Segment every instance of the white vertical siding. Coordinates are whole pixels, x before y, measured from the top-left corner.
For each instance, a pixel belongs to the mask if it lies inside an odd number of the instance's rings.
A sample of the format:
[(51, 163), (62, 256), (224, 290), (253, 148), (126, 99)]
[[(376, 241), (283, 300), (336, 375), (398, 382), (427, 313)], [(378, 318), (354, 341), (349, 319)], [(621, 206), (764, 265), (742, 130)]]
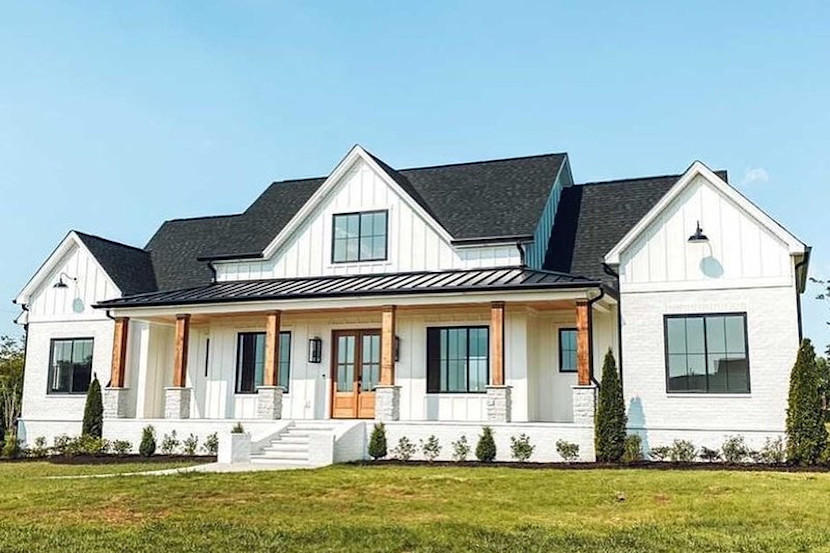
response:
[[(520, 256), (516, 246), (511, 244), (497, 247), (456, 248), (449, 243), (373, 170), (360, 160), (344, 176), (318, 208), (275, 254), (270, 260), (216, 263), (218, 280), (239, 280), (328, 275), (478, 268), (519, 264)], [(334, 214), (371, 210), (388, 210), (388, 259), (383, 261), (335, 264), (331, 262), (332, 219)]]

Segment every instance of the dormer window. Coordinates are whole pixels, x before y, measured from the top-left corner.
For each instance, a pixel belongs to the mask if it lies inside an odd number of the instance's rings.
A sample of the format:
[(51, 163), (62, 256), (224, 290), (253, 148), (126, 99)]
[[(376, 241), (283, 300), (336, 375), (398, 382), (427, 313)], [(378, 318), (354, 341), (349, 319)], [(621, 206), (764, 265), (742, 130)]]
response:
[(387, 244), (388, 212), (384, 210), (353, 213), (337, 214), (333, 216), (332, 262), (339, 263), (387, 260)]

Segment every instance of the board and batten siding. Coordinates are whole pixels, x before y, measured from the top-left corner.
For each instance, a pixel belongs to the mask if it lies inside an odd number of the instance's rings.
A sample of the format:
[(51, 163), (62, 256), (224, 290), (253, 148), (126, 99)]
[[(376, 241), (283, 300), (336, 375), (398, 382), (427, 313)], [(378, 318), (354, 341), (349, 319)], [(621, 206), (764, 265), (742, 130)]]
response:
[[(769, 285), (790, 286), (794, 281), (794, 265), (786, 246), (781, 240), (732, 201), (717, 190), (702, 176), (697, 176), (642, 235), (620, 257), (620, 278), (622, 291), (652, 291), (656, 288), (683, 289), (697, 286), (710, 288), (753, 287)], [(709, 241), (705, 244), (688, 243), (688, 237), (694, 233), (698, 220)]]
[(555, 180), (541, 216), (534, 233), (534, 239), (532, 243), (526, 246), (526, 263), (530, 268), (540, 269), (544, 262), (559, 203), (563, 188), (573, 185), (570, 167), (566, 158)]
[[(251, 261), (215, 262), (218, 281), (301, 277), (312, 276), (459, 269), (519, 265), (521, 260), (516, 244), (503, 245), (492, 247), (454, 247), (447, 241), (365, 162), (358, 160), (312, 214), (278, 250), (271, 259)], [(388, 256), (386, 260), (354, 263), (332, 263), (332, 227), (334, 214), (388, 209)]]

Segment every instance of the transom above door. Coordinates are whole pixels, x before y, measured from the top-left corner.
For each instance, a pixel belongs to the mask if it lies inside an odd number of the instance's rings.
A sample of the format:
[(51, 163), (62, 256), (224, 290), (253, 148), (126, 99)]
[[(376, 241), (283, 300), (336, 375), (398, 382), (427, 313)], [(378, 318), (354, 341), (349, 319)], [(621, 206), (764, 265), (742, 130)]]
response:
[(333, 332), (332, 379), (332, 418), (374, 418), (375, 404), (375, 388), (379, 382), (380, 375), (381, 341), (380, 329), (370, 329), (368, 330), (339, 330)]

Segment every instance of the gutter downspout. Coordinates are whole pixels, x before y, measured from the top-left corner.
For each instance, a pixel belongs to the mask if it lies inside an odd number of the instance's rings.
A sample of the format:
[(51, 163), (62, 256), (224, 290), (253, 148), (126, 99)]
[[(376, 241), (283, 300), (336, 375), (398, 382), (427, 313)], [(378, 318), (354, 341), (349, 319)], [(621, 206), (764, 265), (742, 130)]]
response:
[(589, 337), (589, 379), (599, 390), (600, 384), (596, 379), (594, 373), (594, 344), (593, 333), (593, 304), (602, 299), (605, 295), (605, 287), (599, 286), (600, 294), (597, 296), (589, 300), (587, 304), (588, 310), (588, 319), (589, 323), (588, 326), (590, 330)]
[[(519, 251), (520, 257), (520, 266), (524, 268), (525, 267), (527, 266), (526, 261), (526, 253), (522, 243), (517, 241), (516, 246)], [(214, 275), (215, 277), (215, 273), (214, 271)]]
[(802, 311), (801, 292), (799, 292), (798, 275), (800, 269), (809, 263), (811, 250), (808, 247), (801, 261), (795, 264), (794, 269), (794, 276), (796, 280), (796, 284), (795, 288), (796, 292), (797, 321), (798, 325), (799, 341), (799, 345), (803, 339), (803, 322)]
[(217, 281), (217, 272), (213, 260), (207, 260), (207, 265), (212, 274), (211, 284), (215, 284)]
[[(622, 325), (622, 295), (620, 291), (618, 295), (617, 301), (618, 347), (618, 364), (621, 389), (624, 393), (623, 365)], [(619, 279), (619, 274), (612, 269), (608, 264), (604, 263), (602, 264), (604, 272), (615, 279), (617, 284), (617, 290), (620, 290)]]

